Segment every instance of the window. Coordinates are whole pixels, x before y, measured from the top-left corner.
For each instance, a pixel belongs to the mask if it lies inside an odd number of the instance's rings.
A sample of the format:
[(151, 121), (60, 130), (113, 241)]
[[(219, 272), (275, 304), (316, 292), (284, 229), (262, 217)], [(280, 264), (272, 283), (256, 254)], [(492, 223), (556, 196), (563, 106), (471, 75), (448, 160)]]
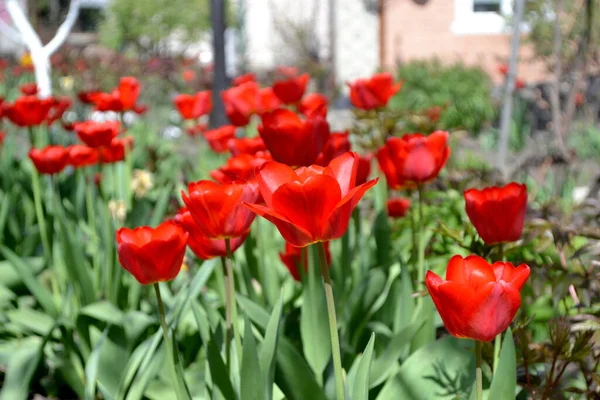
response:
[(501, 13), (501, 0), (473, 0), (473, 12), (490, 12)]

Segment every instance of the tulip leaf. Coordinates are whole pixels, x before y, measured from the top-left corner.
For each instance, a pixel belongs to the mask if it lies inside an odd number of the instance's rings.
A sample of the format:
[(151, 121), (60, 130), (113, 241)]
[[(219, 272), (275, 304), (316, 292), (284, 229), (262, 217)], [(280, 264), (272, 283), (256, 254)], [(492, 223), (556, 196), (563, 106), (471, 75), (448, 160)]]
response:
[(331, 347), (327, 307), (322, 280), (319, 273), (320, 269), (317, 253), (319, 244), (309, 247), (309, 265), (307, 277), (304, 283), (303, 291), (300, 326), (304, 354), (308, 362), (316, 376), (321, 376), (327, 365), (331, 357)]
[(229, 374), (221, 356), (218, 346), (213, 338), (208, 344), (207, 349), (207, 356), (210, 368), (211, 375), (213, 382), (220, 390), (226, 400), (237, 400), (237, 397), (231, 381), (229, 377)]
[(515, 398), (516, 382), (516, 356), (513, 337), (510, 327), (506, 332), (500, 353), (497, 370), (494, 371), (493, 378), (490, 388), (490, 399), (505, 400), (511, 400)]
[(353, 380), (348, 380), (351, 385), (351, 394), (350, 398), (353, 400), (368, 400), (370, 374), (373, 355), (373, 351), (375, 339), (375, 334), (373, 333), (361, 357)]
[(53, 317), (57, 317), (59, 313), (54, 301), (53, 297), (49, 290), (40, 283), (32, 271), (33, 271), (26, 262), (12, 251), (4, 246), (0, 245), (0, 251), (3, 255), (11, 264), (27, 288), (39, 303), (46, 313)]
[(410, 274), (407, 266), (403, 265), (401, 270), (401, 274), (399, 294), (399, 303), (397, 306), (394, 322), (394, 332), (399, 331), (411, 325), (415, 306), (412, 296), (414, 291)]
[(85, 377), (86, 381), (85, 392), (85, 400), (94, 400), (96, 393), (96, 384), (98, 372), (98, 367), (100, 359), (100, 353), (104, 342), (108, 334), (109, 328), (108, 326), (104, 331), (101, 337), (98, 341), (94, 349), (90, 355), (86, 362), (85, 369)]
[(275, 305), (272, 312), (267, 325), (263, 342), (260, 350), (259, 359), (260, 368), (263, 374), (262, 381), (266, 383), (266, 399), (268, 400), (272, 399), (272, 393), (275, 370), (275, 357), (279, 340), (279, 331), (282, 309), (282, 299), (280, 298)]
[[(388, 216), (384, 205), (384, 209), (378, 213), (373, 225), (373, 229), (377, 250), (376, 257), (377, 255), (377, 264), (385, 267), (391, 264), (391, 229), (389, 225)], [(380, 181), (378, 185), (382, 185)]]
[(370, 387), (374, 387), (384, 382), (390, 374), (394, 372), (394, 365), (398, 360), (398, 359), (407, 355), (411, 341), (423, 325), (423, 321), (415, 321), (393, 336), (380, 357), (373, 361)]
[(243, 352), (241, 370), (241, 381), (240, 388), (241, 400), (264, 400), (266, 397), (265, 389), (266, 389), (265, 381), (263, 380), (264, 376), (261, 372), (256, 342), (252, 330), (252, 325), (246, 316), (245, 329), (243, 340)]
[(414, 337), (411, 343), (411, 353), (413, 353), (420, 348), (427, 345), (435, 340), (435, 331), (434, 318), (436, 313), (436, 309), (430, 296), (422, 297), (422, 302), (418, 304), (413, 317), (423, 321), (421, 328), (419, 331)]
[(451, 400), (461, 396), (465, 398), (470, 393), (475, 377), (475, 360), (472, 342), (448, 336), (420, 348), (405, 360), (394, 376), (388, 380), (375, 400), (394, 400), (401, 399), (412, 400), (428, 399)]
[(0, 400), (25, 400), (29, 398), (29, 388), (30, 382), (37, 368), (41, 358), (42, 352), (42, 347), (44, 342), (40, 337), (32, 336), (20, 343), (19, 347), (13, 352), (9, 360), (0, 395)]

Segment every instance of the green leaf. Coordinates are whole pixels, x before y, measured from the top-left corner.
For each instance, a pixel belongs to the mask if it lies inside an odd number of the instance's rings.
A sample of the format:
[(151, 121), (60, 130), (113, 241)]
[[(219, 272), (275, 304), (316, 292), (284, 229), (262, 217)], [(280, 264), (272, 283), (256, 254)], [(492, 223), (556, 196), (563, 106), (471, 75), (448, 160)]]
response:
[(151, 226), (155, 226), (159, 224), (164, 218), (167, 208), (169, 204), (169, 201), (173, 192), (173, 188), (171, 185), (167, 185), (162, 191), (159, 196), (158, 200), (153, 208), (152, 216), (150, 222)]
[(399, 331), (409, 326), (413, 317), (415, 305), (412, 296), (414, 291), (410, 274), (406, 265), (403, 265), (401, 269), (400, 287), (399, 294), (399, 303), (397, 306), (397, 313), (394, 320), (394, 332)]
[(418, 333), (416, 334), (411, 343), (411, 354), (422, 347), (427, 345), (435, 340), (435, 333), (434, 318), (436, 311), (432, 300), (430, 296), (426, 296), (422, 298), (422, 302), (417, 307), (414, 313), (414, 318), (422, 321), (423, 323)]
[(37, 369), (42, 356), (42, 352), (49, 336), (43, 339), (36, 337), (29, 337), (21, 342), (20, 346), (13, 353), (9, 361), (3, 383), (2, 389), (0, 392), (0, 400), (26, 400), (29, 396), (29, 388), (32, 377)]
[(350, 399), (354, 400), (368, 400), (369, 386), (370, 374), (375, 338), (375, 334), (372, 334), (370, 339), (361, 357), (353, 382), (350, 382), (352, 386)]
[[(384, 208), (376, 217), (373, 225), (373, 229), (377, 250), (376, 257), (377, 255), (377, 265), (384, 266), (388, 266), (391, 262), (391, 229), (389, 225), (387, 212)], [(378, 182), (378, 186), (382, 186), (382, 182)], [(377, 194), (379, 195), (380, 190), (376, 190)], [(385, 208), (385, 201), (384, 206)]]
[(319, 273), (320, 269), (318, 258), (314, 256), (317, 251), (318, 244), (309, 247), (309, 260), (315, 262), (310, 262), (308, 270), (308, 275), (304, 283), (303, 290), (303, 301), (301, 310), (300, 329), (305, 357), (314, 372), (316, 376), (321, 376), (331, 358), (331, 344), (329, 331), (328, 314), (323, 284)]
[(503, 342), (498, 363), (497, 371), (494, 371), (493, 379), (490, 388), (490, 399), (499, 400), (511, 400), (515, 398), (516, 384), (516, 356), (513, 337), (510, 327), (506, 332)]
[(252, 329), (252, 325), (246, 316), (245, 329), (243, 340), (243, 352), (241, 370), (241, 377), (240, 392), (242, 400), (265, 400), (266, 397), (264, 376), (261, 371), (256, 343)]
[(85, 400), (94, 400), (96, 393), (96, 384), (98, 372), (98, 368), (102, 346), (108, 334), (109, 328), (106, 328), (87, 361), (85, 367), (85, 376), (86, 380), (85, 391)]
[(53, 327), (54, 321), (50, 316), (39, 311), (24, 307), (6, 312), (6, 315), (10, 321), (22, 326), (28, 330), (42, 336), (47, 335)]
[(400, 357), (405, 357), (409, 350), (411, 341), (423, 325), (424, 321), (415, 321), (415, 322), (406, 327), (392, 337), (392, 338), (380, 357), (375, 360), (372, 366), (372, 371), (370, 385), (371, 388), (381, 384), (394, 372), (394, 365)]
[[(0, 280), (3, 284), (5, 286), (12, 289), (15, 289), (24, 284), (23, 280), (11, 262), (7, 261), (0, 261)], [(30, 267), (33, 275), (36, 275), (40, 273), (44, 267), (44, 261), (43, 257), (27, 258), (21, 257), (25, 264)]]
[(108, 301), (104, 300), (90, 304), (82, 308), (79, 313), (80, 315), (85, 316), (101, 321), (105, 322), (112, 325), (122, 325), (124, 318), (122, 311)]
[(226, 367), (224, 363), (215, 340), (211, 340), (208, 344), (207, 349), (207, 356), (210, 368), (211, 375), (213, 382), (220, 390), (226, 400), (237, 400), (237, 398)]
[(40, 283), (32, 271), (33, 269), (22, 259), (9, 249), (2, 245), (0, 245), (0, 251), (3, 255), (12, 265), (29, 291), (36, 299), (45, 312), (54, 318), (58, 318), (59, 312), (55, 304), (52, 295), (49, 290)]
[(260, 367), (263, 374), (263, 380), (266, 384), (266, 399), (271, 400), (273, 393), (272, 393), (275, 370), (275, 356), (277, 349), (279, 338), (279, 330), (282, 308), (282, 299), (280, 298), (275, 305), (272, 312), (265, 330), (265, 334), (261, 349), (260, 348), (259, 361)]
[(475, 377), (475, 360), (472, 341), (458, 339), (451, 336), (447, 336), (421, 348), (410, 356), (402, 365), (395, 376), (388, 380), (377, 397), (376, 400), (395, 400), (399, 399), (412, 400), (428, 399), (445, 400), (453, 400), (460, 396), (465, 398), (471, 390)]

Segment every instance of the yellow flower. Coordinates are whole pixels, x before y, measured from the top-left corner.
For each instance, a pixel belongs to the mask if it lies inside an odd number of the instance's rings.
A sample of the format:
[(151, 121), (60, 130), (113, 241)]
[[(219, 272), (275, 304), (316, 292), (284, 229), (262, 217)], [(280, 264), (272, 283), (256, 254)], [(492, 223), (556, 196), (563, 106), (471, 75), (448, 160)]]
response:
[(144, 197), (153, 186), (153, 176), (151, 172), (145, 170), (137, 169), (133, 171), (131, 183), (131, 188), (134, 192), (136, 197), (139, 198)]
[(32, 58), (29, 52), (24, 52), (20, 59), (20, 65), (23, 67), (30, 67), (33, 65), (32, 60)]

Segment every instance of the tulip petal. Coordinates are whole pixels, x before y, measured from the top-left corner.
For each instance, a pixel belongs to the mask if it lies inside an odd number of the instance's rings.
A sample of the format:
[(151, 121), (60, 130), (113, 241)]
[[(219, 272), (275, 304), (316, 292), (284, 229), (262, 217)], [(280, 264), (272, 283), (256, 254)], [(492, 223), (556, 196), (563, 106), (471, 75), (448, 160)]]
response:
[(336, 206), (328, 218), (328, 223), (327, 228), (330, 230), (324, 234), (328, 237), (328, 240), (340, 238), (346, 232), (349, 220), (354, 209), (367, 190), (374, 186), (378, 182), (378, 178), (376, 178), (352, 189)]
[(440, 284), (437, 288), (437, 295), (432, 297), (445, 326), (452, 335), (461, 338), (469, 337), (465, 329), (467, 323), (466, 316), (468, 313), (468, 307), (472, 306), (471, 300), (475, 293), (468, 285), (451, 281), (447, 281)]
[(327, 231), (328, 218), (341, 199), (341, 193), (338, 182), (333, 177), (326, 175), (316, 175), (309, 178), (303, 183), (293, 181), (283, 185), (273, 194), (272, 200), (274, 210), (285, 217), (289, 221), (297, 226), (301, 226), (311, 233), (311, 236), (316, 240), (322, 239), (323, 232)]
[(494, 339), (497, 335), (505, 330), (511, 323), (521, 303), (520, 295), (518, 291), (509, 284), (503, 281), (492, 283), (481, 287), (469, 301), (469, 310), (464, 316), (467, 326), (467, 336), (476, 340), (488, 342)]
[(260, 216), (266, 219), (275, 225), (284, 239), (294, 246), (299, 247), (304, 247), (315, 242), (310, 233), (301, 226), (296, 226), (274, 210), (270, 208), (257, 204), (242, 203), (250, 210)]
[(299, 179), (296, 173), (289, 166), (273, 161), (268, 161), (258, 168), (256, 175), (259, 185), (260, 191), (267, 206), (272, 208), (272, 195), (279, 187), (288, 182), (295, 181)]
[(479, 287), (488, 283), (496, 281), (496, 276), (492, 267), (486, 260), (478, 256), (471, 255), (463, 259), (461, 256), (457, 255), (452, 257), (447, 267), (446, 278), (449, 281), (463, 283), (470, 286), (473, 290), (477, 290)]
[(341, 191), (341, 196), (344, 198), (355, 184), (358, 166), (358, 155), (353, 152), (347, 152), (333, 159), (323, 173), (335, 178), (339, 184)]

